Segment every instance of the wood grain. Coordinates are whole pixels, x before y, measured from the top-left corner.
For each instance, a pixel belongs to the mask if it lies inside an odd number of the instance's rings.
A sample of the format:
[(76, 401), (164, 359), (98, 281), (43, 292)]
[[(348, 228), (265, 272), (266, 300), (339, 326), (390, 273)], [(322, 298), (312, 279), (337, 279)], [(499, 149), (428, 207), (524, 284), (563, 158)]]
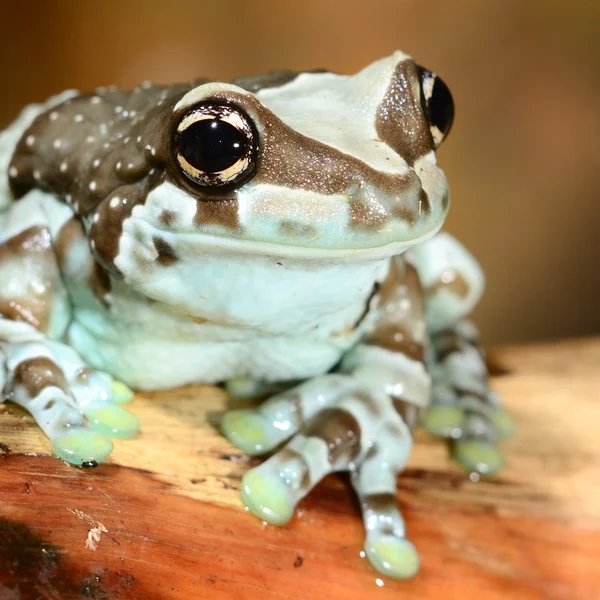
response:
[(358, 508), (344, 476), (328, 477), (299, 508), (293, 522), (285, 528), (266, 526), (244, 511), (239, 499), (240, 477), (253, 462), (231, 447), (214, 429), (226, 405), (224, 394), (217, 388), (191, 387), (167, 393), (139, 394), (131, 406), (142, 420), (142, 433), (134, 440), (117, 442), (111, 461), (92, 470), (76, 469), (48, 456), (49, 444), (27, 415), (11, 405), (0, 409), (0, 600), (93, 598), (99, 600), (123, 599), (268, 598), (302, 599), (405, 598), (434, 599), (581, 599), (600, 598), (600, 361), (600, 340), (585, 340), (505, 349), (493, 353), (493, 362), (505, 373), (493, 382), (518, 422), (518, 436), (504, 444), (508, 466), (496, 479), (474, 483), (448, 460), (445, 445), (420, 433), (407, 470), (400, 478), (398, 497), (422, 560), (422, 570), (413, 582), (383, 581), (360, 555), (363, 534)]

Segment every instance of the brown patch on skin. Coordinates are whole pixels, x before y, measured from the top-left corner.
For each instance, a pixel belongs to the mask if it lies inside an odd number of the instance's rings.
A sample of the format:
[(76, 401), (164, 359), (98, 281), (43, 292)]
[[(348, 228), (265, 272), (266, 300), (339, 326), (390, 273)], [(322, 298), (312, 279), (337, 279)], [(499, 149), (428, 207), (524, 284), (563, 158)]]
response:
[(453, 269), (446, 269), (435, 282), (427, 286), (424, 291), (427, 297), (435, 295), (441, 290), (446, 290), (461, 298), (466, 298), (470, 291), (470, 285), (460, 272)]
[[(26, 322), (41, 331), (46, 331), (49, 324), (52, 305), (52, 283), (59, 278), (50, 234), (47, 228), (39, 226), (33, 226), (10, 238), (0, 245), (0, 264), (7, 265), (13, 263), (14, 278), (27, 276), (27, 295), (20, 297), (6, 296), (0, 288), (0, 317), (16, 321)], [(8, 289), (8, 282), (4, 281), (4, 289)]]
[[(377, 515), (381, 515), (388, 516), (394, 513), (397, 509), (397, 503), (395, 494), (389, 493), (380, 493), (376, 494), (368, 494), (361, 498), (361, 503), (363, 512), (371, 512)], [(385, 520), (379, 520), (377, 530), (382, 533), (387, 534), (392, 534), (394, 531), (392, 524)]]
[(44, 357), (37, 357), (20, 362), (14, 370), (13, 387), (23, 386), (27, 391), (31, 399), (37, 397), (43, 389), (50, 386), (57, 387), (66, 393), (68, 388), (64, 375), (58, 366), (51, 359)]
[(355, 417), (346, 410), (335, 408), (321, 410), (303, 429), (303, 434), (307, 437), (317, 437), (324, 440), (329, 449), (329, 461), (333, 466), (341, 461), (346, 462), (355, 459), (360, 451), (360, 440), (361, 428)]
[(419, 193), (419, 211), (421, 212), (430, 213), (431, 207), (428, 194), (422, 188)]
[(284, 220), (279, 223), (278, 230), (281, 235), (292, 238), (302, 237), (306, 238), (309, 237), (314, 237), (317, 233), (316, 229), (312, 225), (289, 220)]
[(378, 318), (373, 329), (365, 339), (366, 343), (382, 347), (394, 352), (399, 352), (414, 360), (424, 362), (426, 340), (422, 337), (427, 334), (424, 327), (425, 319), (425, 308), (421, 285), (417, 271), (412, 265), (400, 258), (394, 258), (390, 264), (390, 271), (386, 279), (381, 285), (377, 310)]
[(166, 267), (171, 265), (179, 260), (174, 250), (171, 245), (162, 238), (155, 236), (153, 238), (153, 243), (158, 254), (156, 261), (162, 266)]
[(387, 211), (381, 206), (376, 204), (365, 202), (359, 199), (352, 199), (348, 205), (348, 215), (349, 227), (353, 230), (362, 230), (375, 231), (383, 228), (389, 218)]
[(413, 60), (407, 59), (398, 64), (389, 87), (378, 109), (375, 126), (379, 138), (387, 144), (412, 166), (416, 160), (433, 150), (433, 145), (429, 125), (422, 109), (420, 98), (420, 87), (417, 66)]
[(161, 212), (159, 216), (159, 222), (165, 227), (169, 228), (176, 224), (178, 218), (175, 212), (171, 210), (166, 209)]
[(194, 218), (194, 224), (198, 226), (209, 224), (220, 225), (230, 230), (240, 232), (241, 228), (239, 221), (237, 200), (229, 197), (222, 199), (217, 199), (209, 201), (200, 199), (196, 201), (197, 209)]

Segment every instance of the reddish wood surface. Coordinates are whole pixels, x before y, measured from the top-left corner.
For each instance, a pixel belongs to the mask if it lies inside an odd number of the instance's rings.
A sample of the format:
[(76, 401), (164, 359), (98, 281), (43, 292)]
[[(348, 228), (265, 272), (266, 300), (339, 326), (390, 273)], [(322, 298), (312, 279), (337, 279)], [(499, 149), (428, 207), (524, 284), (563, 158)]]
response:
[(495, 358), (509, 373), (495, 381), (520, 425), (518, 437), (505, 445), (508, 468), (494, 480), (474, 483), (450, 464), (441, 444), (421, 434), (409, 467), (399, 480), (399, 500), (407, 518), (410, 534), (421, 552), (422, 570), (413, 582), (396, 582), (381, 578), (360, 555), (363, 534), (358, 509), (344, 477), (330, 477), (301, 505), (293, 522), (285, 528), (266, 526), (244, 511), (238, 499), (239, 479), (250, 463), (217, 435), (212, 426), (224, 405), (223, 395), (212, 388), (190, 388), (167, 394), (139, 396), (131, 406), (142, 418), (143, 433), (136, 440), (118, 443), (112, 462), (91, 470), (78, 470), (42, 453), (48, 445), (28, 418), (11, 406), (0, 417), (0, 600), (93, 598), (98, 600), (227, 598), (338, 599), (369, 598), (470, 599), (581, 599), (600, 598), (600, 445), (597, 430), (600, 423), (600, 341), (591, 341), (500, 351)]

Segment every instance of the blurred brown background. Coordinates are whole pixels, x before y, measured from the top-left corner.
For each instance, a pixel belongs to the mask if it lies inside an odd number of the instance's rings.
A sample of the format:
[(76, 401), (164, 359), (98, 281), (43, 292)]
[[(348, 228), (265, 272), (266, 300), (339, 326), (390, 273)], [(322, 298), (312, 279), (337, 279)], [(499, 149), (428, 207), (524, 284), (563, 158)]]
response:
[(414, 56), (420, 64), (439, 73), (451, 87), (458, 110), (455, 128), (439, 154), (453, 191), (453, 206), (446, 227), (474, 252), (487, 271), (488, 293), (476, 316), (489, 342), (600, 333), (600, 189), (600, 1), (594, 0), (305, 0), (298, 2), (275, 0), (167, 0), (103, 1), (49, 0), (29, 1), (1, 0), (0, 67), (3, 85), (0, 103), (0, 127), (9, 123), (23, 104), (41, 100), (69, 86), (84, 90), (111, 83), (129, 88), (146, 79), (164, 83), (205, 75), (225, 79), (280, 68), (303, 69), (322, 67), (341, 72), (353, 72), (398, 47)]

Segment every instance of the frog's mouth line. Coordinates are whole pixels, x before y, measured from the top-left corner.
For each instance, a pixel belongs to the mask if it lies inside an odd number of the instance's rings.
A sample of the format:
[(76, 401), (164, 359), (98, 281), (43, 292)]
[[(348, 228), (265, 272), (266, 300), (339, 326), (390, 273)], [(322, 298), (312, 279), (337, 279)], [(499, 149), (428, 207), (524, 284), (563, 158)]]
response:
[(410, 240), (395, 241), (379, 246), (355, 248), (331, 248), (298, 246), (220, 236), (203, 233), (179, 232), (168, 232), (164, 230), (156, 229), (146, 222), (148, 227), (165, 238), (167, 242), (177, 248), (185, 247), (189, 250), (212, 254), (219, 253), (237, 255), (249, 255), (321, 261), (347, 261), (376, 260), (388, 258), (400, 254), (406, 250), (434, 236), (442, 228), (441, 224), (419, 236)]

